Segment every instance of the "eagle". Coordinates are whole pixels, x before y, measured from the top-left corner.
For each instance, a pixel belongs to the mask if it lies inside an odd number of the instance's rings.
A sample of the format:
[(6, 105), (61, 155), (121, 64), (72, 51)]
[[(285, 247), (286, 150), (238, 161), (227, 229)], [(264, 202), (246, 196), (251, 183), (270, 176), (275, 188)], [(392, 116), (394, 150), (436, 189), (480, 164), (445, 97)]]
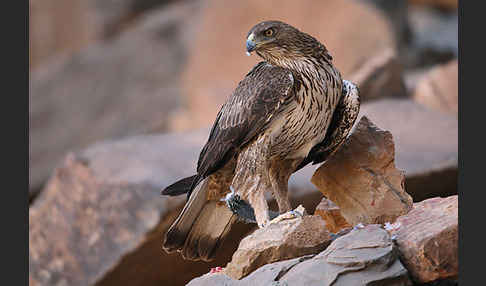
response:
[(240, 220), (256, 222), (260, 228), (266, 227), (274, 216), (269, 209), (264, 194), (268, 191), (272, 191), (281, 215), (292, 210), (288, 194), (288, 180), (293, 173), (310, 163), (315, 164), (323, 162), (337, 149), (347, 136), (355, 121), (360, 108), (359, 91), (356, 85), (341, 78), (341, 74), (332, 62), (332, 58), (325, 46), (312, 36), (282, 21), (264, 21), (253, 26), (247, 34), (246, 43), (247, 54), (255, 53), (263, 59), (251, 69), (220, 109), (210, 131), (208, 140), (200, 152), (195, 175), (178, 181), (162, 190), (162, 194), (173, 196), (187, 193), (187, 201), (180, 214), (167, 231), (163, 247), (167, 253), (179, 251), (184, 259), (211, 261), (234, 223)]

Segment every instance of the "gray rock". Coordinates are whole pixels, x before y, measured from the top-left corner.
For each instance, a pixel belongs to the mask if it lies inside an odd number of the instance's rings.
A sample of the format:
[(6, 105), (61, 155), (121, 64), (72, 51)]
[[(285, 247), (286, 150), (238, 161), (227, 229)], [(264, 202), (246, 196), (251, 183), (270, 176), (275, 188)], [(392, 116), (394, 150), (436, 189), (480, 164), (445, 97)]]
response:
[(188, 285), (194, 286), (205, 285), (220, 285), (216, 283), (225, 282), (221, 285), (249, 285), (253, 286), (266, 285), (317, 285), (321, 286), (326, 285), (412, 285), (407, 272), (398, 258), (398, 254), (388, 233), (377, 225), (369, 225), (361, 229), (354, 230), (331, 243), (327, 249), (317, 255), (311, 255), (265, 265), (241, 280), (234, 280), (223, 274), (209, 274), (192, 280)]

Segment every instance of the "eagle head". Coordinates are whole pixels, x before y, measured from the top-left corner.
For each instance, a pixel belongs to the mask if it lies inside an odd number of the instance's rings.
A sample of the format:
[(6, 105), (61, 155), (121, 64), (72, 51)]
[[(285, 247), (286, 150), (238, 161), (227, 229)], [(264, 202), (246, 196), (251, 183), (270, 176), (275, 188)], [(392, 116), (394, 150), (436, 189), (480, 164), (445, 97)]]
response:
[(247, 35), (246, 44), (246, 50), (248, 55), (255, 52), (264, 59), (274, 64), (287, 66), (289, 62), (303, 60), (313, 57), (317, 58), (324, 57), (332, 59), (324, 46), (316, 39), (308, 34), (302, 32), (290, 25), (280, 21), (264, 21), (257, 24), (251, 28)]

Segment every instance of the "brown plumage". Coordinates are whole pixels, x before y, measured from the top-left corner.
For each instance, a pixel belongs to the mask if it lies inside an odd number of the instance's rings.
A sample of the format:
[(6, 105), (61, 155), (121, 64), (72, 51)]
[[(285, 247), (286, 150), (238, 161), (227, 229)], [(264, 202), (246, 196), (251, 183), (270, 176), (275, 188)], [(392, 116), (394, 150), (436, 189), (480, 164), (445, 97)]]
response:
[[(196, 175), (181, 180), (166, 188), (162, 193), (168, 195), (188, 194), (188, 200), (183, 210), (168, 231), (164, 245), (166, 251), (180, 251), (185, 259), (210, 260), (239, 215), (247, 218), (254, 218), (260, 227), (264, 227), (270, 220), (267, 203), (263, 192), (272, 191), (281, 213), (291, 210), (291, 205), (287, 194), (288, 180), (291, 174), (309, 163), (323, 162), (345, 139), (359, 112), (358, 90), (353, 84), (342, 80), (339, 72), (332, 64), (332, 58), (325, 47), (313, 37), (279, 21), (267, 21), (256, 25), (249, 31), (246, 44), (248, 53), (255, 52), (264, 59), (253, 68), (239, 84), (218, 113), (207, 142), (200, 153)], [(248, 202), (252, 209), (251, 217), (240, 212), (240, 202)]]

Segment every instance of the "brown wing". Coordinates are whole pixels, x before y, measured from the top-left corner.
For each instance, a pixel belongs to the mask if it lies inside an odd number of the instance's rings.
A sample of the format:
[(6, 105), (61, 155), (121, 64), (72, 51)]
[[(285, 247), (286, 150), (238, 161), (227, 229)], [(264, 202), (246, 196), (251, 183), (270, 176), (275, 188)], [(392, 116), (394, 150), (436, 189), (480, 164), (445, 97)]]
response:
[(246, 76), (239, 84), (234, 92), (222, 107), (218, 114), (207, 141), (200, 154), (197, 167), (197, 178), (192, 186), (194, 186), (201, 180), (213, 173), (226, 164), (235, 154), (264, 129), (273, 116), (285, 105), (293, 99), (296, 87), (300, 81), (296, 80), (289, 70), (274, 66), (264, 62), (259, 62)]

